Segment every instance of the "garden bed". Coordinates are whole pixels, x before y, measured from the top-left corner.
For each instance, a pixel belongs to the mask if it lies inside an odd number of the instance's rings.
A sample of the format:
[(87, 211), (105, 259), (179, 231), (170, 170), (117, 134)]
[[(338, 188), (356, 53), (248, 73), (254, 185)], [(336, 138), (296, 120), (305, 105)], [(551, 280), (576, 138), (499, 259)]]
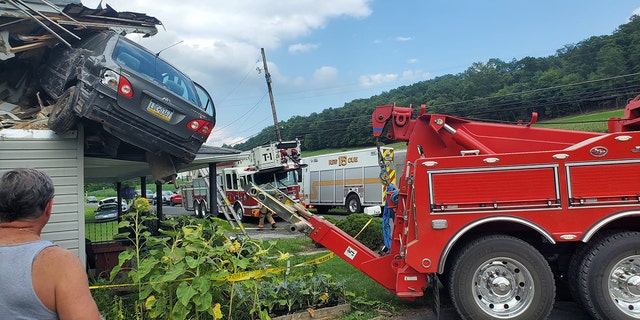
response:
[(310, 308), (304, 311), (299, 312), (292, 314), (280, 316), (272, 318), (272, 320), (317, 320), (336, 319), (347, 314), (351, 313), (351, 306), (349, 303), (345, 303), (331, 307), (322, 308), (318, 309), (314, 309)]

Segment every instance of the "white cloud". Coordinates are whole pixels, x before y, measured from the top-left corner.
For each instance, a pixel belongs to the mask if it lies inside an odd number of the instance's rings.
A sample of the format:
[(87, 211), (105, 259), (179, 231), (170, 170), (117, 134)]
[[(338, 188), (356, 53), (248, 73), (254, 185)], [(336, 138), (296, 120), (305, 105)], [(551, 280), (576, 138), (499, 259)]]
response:
[(366, 87), (370, 87), (377, 86), (390, 83), (397, 81), (404, 83), (426, 80), (432, 77), (430, 73), (419, 70), (407, 70), (399, 74), (384, 74), (364, 75), (359, 77), (359, 82), (361, 86)]
[(375, 86), (386, 83), (392, 82), (399, 78), (397, 74), (375, 74), (373, 75), (364, 75), (359, 77), (359, 82), (361, 86), (366, 87), (370, 87)]
[(231, 132), (227, 132), (226, 130), (214, 130), (209, 137), (206, 144), (219, 147), (225, 144), (228, 145), (233, 145), (242, 142), (246, 141), (247, 137), (235, 135)]
[[(108, 4), (116, 10), (139, 12), (155, 17), (162, 21), (158, 35), (153, 37), (147, 46), (154, 51), (181, 40), (185, 41), (184, 46), (188, 47), (193, 54), (199, 53), (210, 58), (205, 62), (220, 65), (228, 65), (228, 58), (240, 59), (239, 55), (253, 59), (261, 46), (268, 49), (277, 48), (284, 42), (310, 33), (314, 30), (324, 28), (332, 18), (341, 17), (363, 18), (372, 14), (367, 0), (329, 0), (325, 1), (303, 0), (290, 0), (277, 2), (244, 0), (229, 1), (223, 0), (204, 1), (198, 0), (183, 0), (178, 2), (169, 0), (104, 0), (103, 5)], [(84, 0), (82, 4), (91, 8), (96, 7), (101, 0)], [(195, 63), (194, 59), (187, 59)]]
[(411, 37), (407, 37), (397, 36), (395, 40), (400, 42), (404, 42), (412, 40), (412, 38)]
[(309, 52), (315, 50), (320, 46), (316, 44), (306, 44), (298, 43), (296, 44), (290, 45), (288, 48), (288, 52), (293, 54)]
[(404, 81), (421, 81), (430, 79), (432, 76), (429, 72), (425, 72), (420, 70), (407, 70), (402, 73), (402, 74), (400, 78)]
[(632, 13), (632, 15), (636, 15), (640, 16), (640, 7), (635, 9), (634, 9)]
[(407, 62), (408, 63), (410, 64), (414, 64), (420, 61), (416, 58), (410, 58), (412, 59), (408, 59)]
[(338, 78), (338, 69), (334, 67), (327, 66), (323, 66), (317, 69), (316, 69), (313, 75), (313, 79), (316, 84), (327, 84), (334, 83)]

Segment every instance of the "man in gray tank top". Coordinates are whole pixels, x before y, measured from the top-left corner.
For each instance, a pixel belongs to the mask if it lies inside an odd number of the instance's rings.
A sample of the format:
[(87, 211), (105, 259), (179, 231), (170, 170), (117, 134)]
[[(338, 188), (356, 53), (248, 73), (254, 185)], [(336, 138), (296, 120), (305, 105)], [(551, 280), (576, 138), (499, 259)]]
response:
[(97, 320), (101, 317), (89, 290), (87, 277), (84, 267), (76, 255), (72, 252), (40, 238), (41, 232), (51, 215), (54, 195), (54, 187), (51, 178), (44, 173), (34, 169), (16, 169), (5, 173), (0, 179), (0, 285), (0, 318), (9, 320), (24, 319), (84, 319)]

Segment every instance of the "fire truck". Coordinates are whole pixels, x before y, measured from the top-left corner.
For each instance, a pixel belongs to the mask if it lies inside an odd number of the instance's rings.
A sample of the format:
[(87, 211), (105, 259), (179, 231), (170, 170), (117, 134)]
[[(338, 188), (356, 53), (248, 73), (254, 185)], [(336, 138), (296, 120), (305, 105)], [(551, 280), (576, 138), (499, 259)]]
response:
[[(281, 190), (290, 197), (297, 200), (299, 196), (300, 168), (301, 170), (300, 157), (301, 153), (299, 140), (292, 141), (274, 142), (264, 146), (259, 146), (245, 152), (246, 157), (242, 160), (217, 166), (217, 176), (218, 192), (223, 193), (230, 205), (241, 220), (250, 217), (258, 217), (259, 203), (247, 195), (242, 187), (249, 182), (259, 185), (269, 184)], [(208, 213), (210, 209), (208, 197), (208, 170), (202, 169), (197, 172), (192, 173), (193, 181), (188, 185), (182, 188), (183, 204), (186, 210), (195, 210), (196, 216), (203, 216)]]
[(568, 291), (594, 319), (640, 319), (640, 131), (640, 95), (628, 103), (622, 119), (609, 119), (609, 133), (582, 132), (537, 127), (535, 113), (529, 123), (513, 125), (473, 121), (445, 115), (427, 113), (424, 104), (416, 114), (412, 107), (380, 106), (372, 113), (373, 136), (408, 142), (403, 172), (395, 189), (389, 189), (388, 209), (394, 211), (390, 250), (383, 253), (368, 248), (318, 215), (314, 215), (294, 204), (287, 206), (256, 187), (247, 191), (292, 223), (292, 229), (302, 231), (399, 297), (410, 299), (422, 296), (429, 287), (437, 296), (439, 279), (448, 293), (458, 314), (464, 319), (545, 319), (552, 310), (557, 290)]
[[(371, 214), (379, 214), (385, 198), (385, 191), (380, 181), (380, 175), (386, 175), (392, 182), (395, 178), (395, 170), (393, 166), (394, 154), (394, 148), (380, 147), (379, 151), (375, 148), (347, 151), (302, 158), (302, 163), (306, 165), (302, 170), (302, 176), (301, 201), (307, 205), (316, 208), (318, 214), (327, 213), (329, 209), (336, 207), (345, 207), (349, 214), (363, 212), (363, 207), (372, 207)], [(387, 164), (381, 169), (380, 160)]]

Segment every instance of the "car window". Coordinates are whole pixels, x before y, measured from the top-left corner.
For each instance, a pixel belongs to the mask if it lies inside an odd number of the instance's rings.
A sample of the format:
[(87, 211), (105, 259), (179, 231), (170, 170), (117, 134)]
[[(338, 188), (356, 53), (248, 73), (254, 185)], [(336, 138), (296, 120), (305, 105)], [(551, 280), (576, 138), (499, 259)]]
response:
[(103, 211), (117, 209), (117, 204), (104, 204), (106, 205), (102, 205), (99, 209)]
[(193, 82), (188, 77), (165, 61), (161, 58), (124, 38), (120, 37), (113, 51), (112, 57), (120, 66), (136, 72), (163, 86), (170, 91), (204, 110), (206, 106), (202, 104)]
[(94, 52), (94, 54), (98, 55), (104, 53), (110, 34), (102, 32), (104, 33), (99, 33), (87, 39), (83, 43), (81, 46), (82, 47), (89, 50)]
[(201, 108), (207, 112), (207, 113), (213, 117), (215, 124), (215, 109), (213, 101), (211, 97), (207, 91), (202, 86), (197, 83), (195, 83), (196, 92), (197, 92), (199, 99), (201, 103)]

